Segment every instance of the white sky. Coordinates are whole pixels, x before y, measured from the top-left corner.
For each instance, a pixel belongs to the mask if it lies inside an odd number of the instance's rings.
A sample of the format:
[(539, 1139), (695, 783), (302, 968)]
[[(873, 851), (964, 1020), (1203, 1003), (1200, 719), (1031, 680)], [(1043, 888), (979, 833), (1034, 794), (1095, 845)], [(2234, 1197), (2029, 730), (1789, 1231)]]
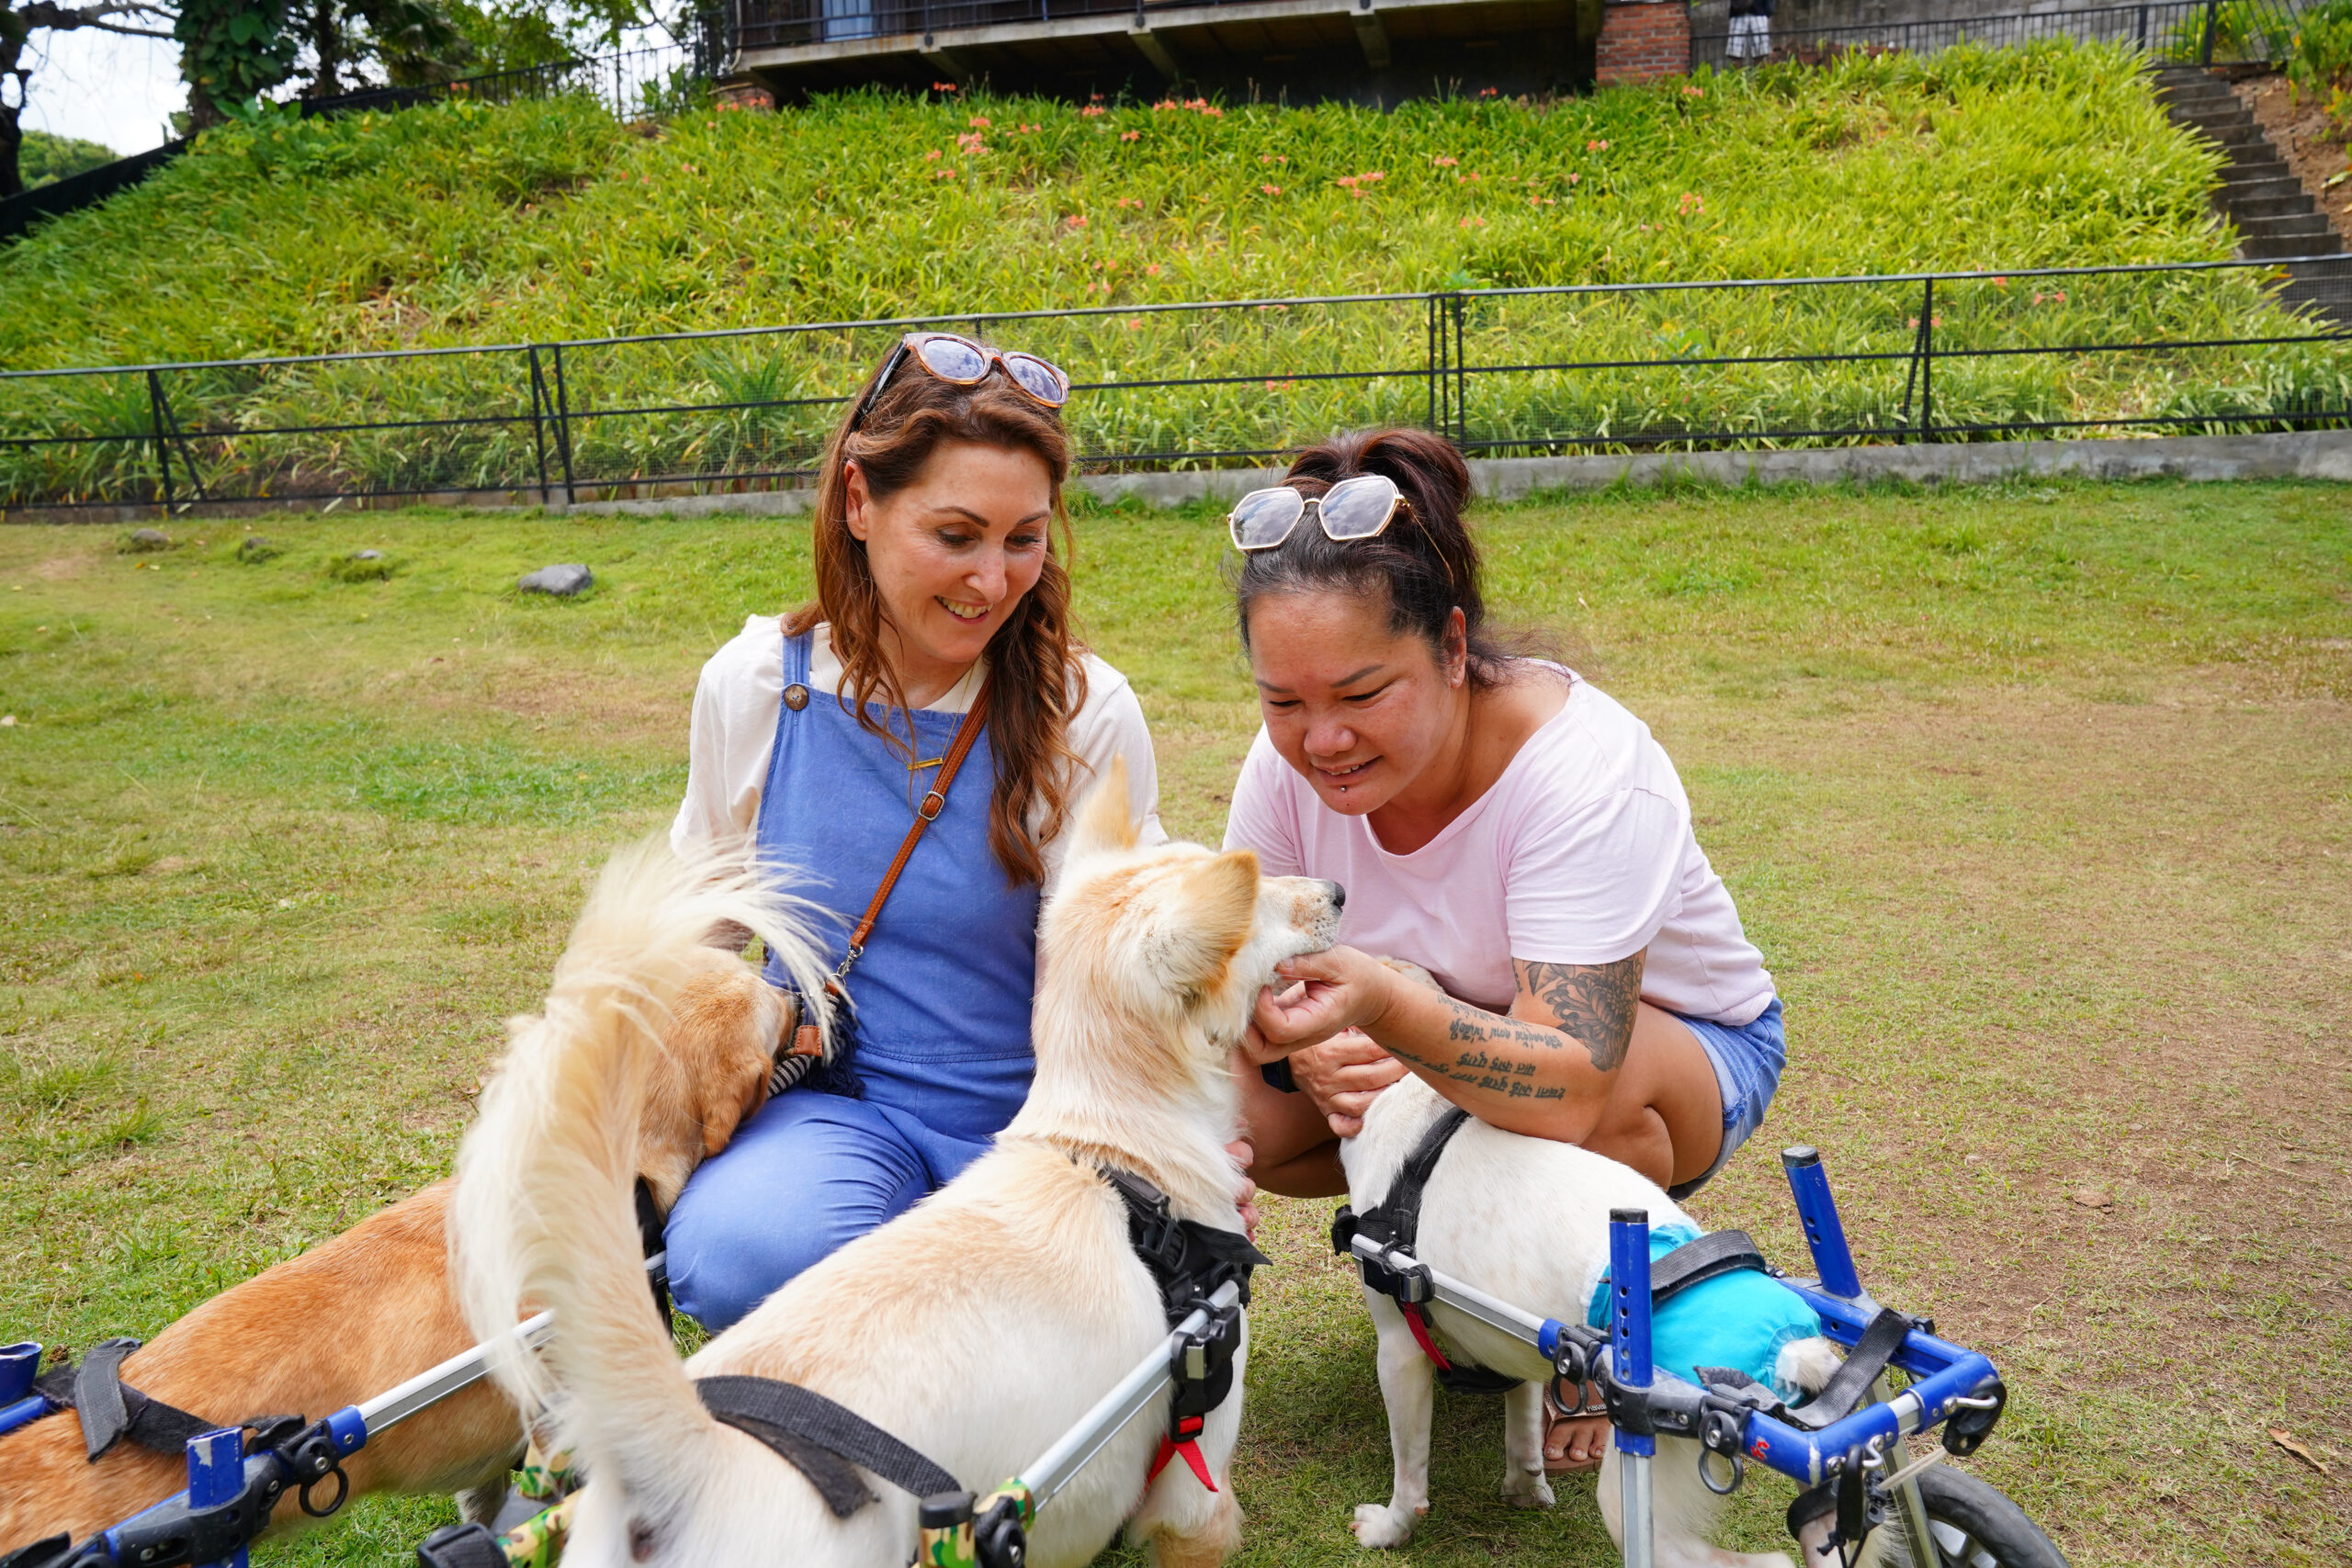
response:
[(186, 93), (178, 74), (179, 46), (172, 40), (130, 38), (84, 29), (37, 34), (27, 57), (37, 61), (22, 123), (28, 128), (98, 142), (124, 154), (149, 150), (170, 139), (169, 115), (186, 107)]
[[(179, 47), (175, 40), (123, 37), (90, 29), (37, 34), (26, 58), (36, 64), (22, 122), (26, 128), (98, 142), (123, 155), (151, 150), (172, 138), (169, 116), (186, 108), (186, 90), (178, 75)], [(657, 28), (634, 31), (624, 37), (623, 48), (634, 50), (667, 43), (667, 33)]]

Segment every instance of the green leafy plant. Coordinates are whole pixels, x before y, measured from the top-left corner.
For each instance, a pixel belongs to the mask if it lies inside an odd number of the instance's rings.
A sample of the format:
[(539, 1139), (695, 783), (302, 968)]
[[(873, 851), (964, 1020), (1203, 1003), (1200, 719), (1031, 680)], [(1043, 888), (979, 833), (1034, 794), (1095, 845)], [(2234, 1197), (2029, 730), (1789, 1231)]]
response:
[(301, 43), (289, 28), (286, 0), (179, 0), (172, 34), (183, 46), (182, 73), (188, 85), (191, 120), (199, 130), (220, 122), (232, 108), (251, 104), (258, 96), (288, 78)]

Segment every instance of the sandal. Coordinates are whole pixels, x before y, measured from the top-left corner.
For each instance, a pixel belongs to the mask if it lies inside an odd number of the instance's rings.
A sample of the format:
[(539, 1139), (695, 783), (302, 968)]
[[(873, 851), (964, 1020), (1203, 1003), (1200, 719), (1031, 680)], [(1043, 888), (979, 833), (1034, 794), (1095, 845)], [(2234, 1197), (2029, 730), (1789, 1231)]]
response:
[[(1610, 1424), (1606, 1414), (1571, 1414), (1560, 1405), (1548, 1383), (1543, 1396), (1545, 1432), (1543, 1445), (1544, 1472), (1547, 1476), (1590, 1472), (1599, 1470), (1607, 1445)], [(1587, 1383), (1580, 1396), (1588, 1411), (1598, 1405), (1598, 1389)], [(1586, 1454), (1577, 1456), (1571, 1451), (1579, 1447), (1586, 1448)], [(1600, 1440), (1595, 1445), (1589, 1438), (1597, 1432)], [(1578, 1438), (1587, 1438), (1587, 1442), (1579, 1444)]]

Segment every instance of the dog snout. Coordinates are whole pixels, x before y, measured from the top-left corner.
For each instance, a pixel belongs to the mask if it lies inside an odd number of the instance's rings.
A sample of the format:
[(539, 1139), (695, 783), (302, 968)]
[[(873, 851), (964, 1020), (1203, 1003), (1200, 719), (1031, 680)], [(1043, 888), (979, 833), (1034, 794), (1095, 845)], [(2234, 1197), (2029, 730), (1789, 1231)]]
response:
[(1346, 892), (1343, 885), (1336, 881), (1328, 880), (1324, 882), (1332, 908), (1336, 912), (1343, 909), (1346, 902)]

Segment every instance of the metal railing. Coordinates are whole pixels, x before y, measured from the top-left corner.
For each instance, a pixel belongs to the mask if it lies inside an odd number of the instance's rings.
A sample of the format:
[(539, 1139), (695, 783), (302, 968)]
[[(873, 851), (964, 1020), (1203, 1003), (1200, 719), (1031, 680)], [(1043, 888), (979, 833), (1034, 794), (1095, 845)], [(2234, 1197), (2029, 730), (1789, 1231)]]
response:
[(2241, 262), (1386, 294), (947, 315), (547, 343), (0, 374), (0, 506), (16, 511), (497, 495), (548, 503), (789, 486), (806, 478), (842, 408), (901, 331), (948, 324), (1056, 358), (1077, 383), (1067, 416), (1084, 462), (1093, 468), (1202, 467), (1276, 457), (1341, 428), (1418, 423), (1484, 453), (1608, 452), (2346, 428), (2352, 418), (2352, 255), (2305, 263)]
[[(1769, 28), (1770, 59), (1815, 62), (1843, 51), (1931, 53), (1963, 43), (1987, 48), (2009, 48), (2053, 39), (2129, 45), (2163, 62), (2207, 64), (2274, 61), (2285, 58), (2301, 0), (2147, 0), (2140, 3), (1980, 16), (1954, 16), (1796, 28)], [(1732, 53), (1734, 35), (1727, 16), (1693, 15), (1690, 65), (1722, 68), (1753, 62)]]
[(1241, 3), (1245, 0), (733, 0), (733, 31), (739, 49), (787, 48), (1010, 24), (1044, 24), (1083, 17), (1131, 15), (1139, 21), (1152, 13)]

